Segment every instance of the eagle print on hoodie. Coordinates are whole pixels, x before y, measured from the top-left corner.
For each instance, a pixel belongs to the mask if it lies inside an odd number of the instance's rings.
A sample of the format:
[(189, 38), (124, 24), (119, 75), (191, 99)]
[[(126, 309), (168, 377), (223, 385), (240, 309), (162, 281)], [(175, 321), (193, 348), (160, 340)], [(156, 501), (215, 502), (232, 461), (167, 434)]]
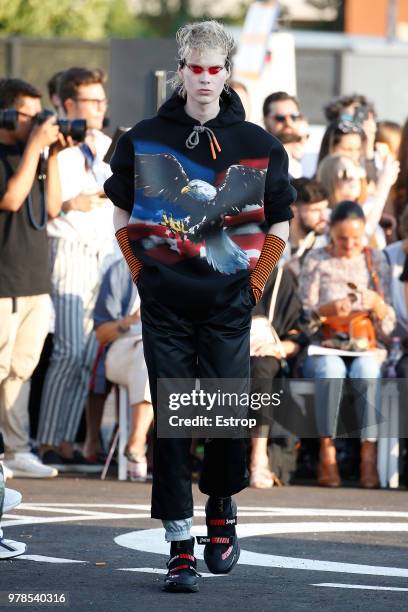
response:
[(184, 245), (186, 241), (194, 244), (199, 252), (213, 269), (224, 274), (232, 274), (241, 269), (248, 269), (250, 264), (249, 255), (229, 236), (228, 217), (239, 215), (244, 210), (257, 209), (261, 211), (266, 172), (238, 164), (229, 167), (220, 183), (215, 185), (200, 178), (191, 178), (174, 155), (166, 153), (152, 154), (135, 154), (135, 191), (142, 189), (145, 197), (156, 200), (154, 205), (146, 207), (153, 212), (149, 220), (136, 199), (129, 226), (134, 231), (138, 224), (145, 225), (148, 220), (152, 224), (150, 228), (150, 236), (140, 240), (146, 250), (153, 246), (164, 245), (180, 254), (191, 253), (192, 244)]

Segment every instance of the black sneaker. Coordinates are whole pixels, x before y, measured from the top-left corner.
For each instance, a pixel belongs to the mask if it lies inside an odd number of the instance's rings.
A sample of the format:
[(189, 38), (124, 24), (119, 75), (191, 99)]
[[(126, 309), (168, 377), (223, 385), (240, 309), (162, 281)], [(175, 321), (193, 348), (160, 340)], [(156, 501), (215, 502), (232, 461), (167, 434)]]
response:
[(198, 579), (200, 576), (196, 569), (196, 559), (194, 555), (194, 537), (188, 540), (171, 542), (170, 558), (167, 564), (168, 572), (165, 578), (165, 582), (163, 590), (170, 592), (196, 592), (199, 590)]
[(102, 471), (103, 465), (97, 462), (91, 461), (87, 459), (78, 451), (74, 450), (72, 458), (65, 458), (55, 451), (53, 450), (47, 450), (42, 457), (43, 464), (54, 467), (60, 472), (69, 473), (69, 472), (82, 473), (98, 473)]
[(197, 544), (205, 544), (204, 555), (204, 559), (210, 572), (214, 574), (226, 574), (231, 571), (238, 561), (240, 554), (240, 548), (238, 539), (236, 535), (235, 526), (237, 522), (237, 507), (235, 502), (231, 497), (221, 498), (212, 497), (207, 500), (205, 511), (206, 511), (207, 537), (197, 537)]

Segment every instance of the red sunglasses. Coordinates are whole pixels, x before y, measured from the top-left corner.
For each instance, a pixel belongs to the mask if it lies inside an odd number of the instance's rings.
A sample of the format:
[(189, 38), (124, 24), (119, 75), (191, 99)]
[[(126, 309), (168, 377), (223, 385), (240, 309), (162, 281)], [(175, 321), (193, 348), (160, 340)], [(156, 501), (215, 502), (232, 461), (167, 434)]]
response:
[(206, 68), (199, 65), (191, 64), (187, 64), (184, 62), (180, 62), (180, 66), (183, 67), (186, 65), (194, 74), (202, 74), (204, 71), (208, 71), (209, 74), (212, 75), (218, 74), (225, 66), (211, 66)]

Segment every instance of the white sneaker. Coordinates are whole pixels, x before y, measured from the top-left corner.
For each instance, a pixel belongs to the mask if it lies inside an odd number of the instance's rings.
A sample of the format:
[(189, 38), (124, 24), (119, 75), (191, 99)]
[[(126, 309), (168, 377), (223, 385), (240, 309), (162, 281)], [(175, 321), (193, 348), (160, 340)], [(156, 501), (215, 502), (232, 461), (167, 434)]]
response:
[(3, 513), (9, 512), (11, 510), (19, 506), (22, 500), (22, 495), (17, 491), (13, 489), (5, 488), (5, 493), (3, 507)]
[(4, 464), (4, 460), (3, 459), (0, 463), (3, 469), (4, 481), (5, 482), (9, 479), (13, 478), (13, 472)]
[(13, 473), (13, 477), (32, 478), (48, 478), (58, 476), (58, 470), (52, 467), (44, 465), (37, 456), (30, 452), (19, 452), (14, 454), (14, 458), (5, 461), (5, 466)]
[(0, 540), (0, 560), (5, 559), (13, 558), (23, 554), (26, 552), (26, 544), (21, 542), (5, 539), (1, 537)]

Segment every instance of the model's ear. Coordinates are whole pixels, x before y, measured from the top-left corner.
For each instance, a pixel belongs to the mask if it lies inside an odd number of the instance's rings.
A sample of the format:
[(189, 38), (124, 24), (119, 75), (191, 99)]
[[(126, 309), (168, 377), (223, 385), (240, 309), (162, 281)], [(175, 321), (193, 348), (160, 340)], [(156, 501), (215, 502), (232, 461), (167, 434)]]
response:
[(180, 80), (183, 81), (184, 81), (183, 74), (183, 70), (185, 63), (179, 60), (177, 70), (177, 74)]

